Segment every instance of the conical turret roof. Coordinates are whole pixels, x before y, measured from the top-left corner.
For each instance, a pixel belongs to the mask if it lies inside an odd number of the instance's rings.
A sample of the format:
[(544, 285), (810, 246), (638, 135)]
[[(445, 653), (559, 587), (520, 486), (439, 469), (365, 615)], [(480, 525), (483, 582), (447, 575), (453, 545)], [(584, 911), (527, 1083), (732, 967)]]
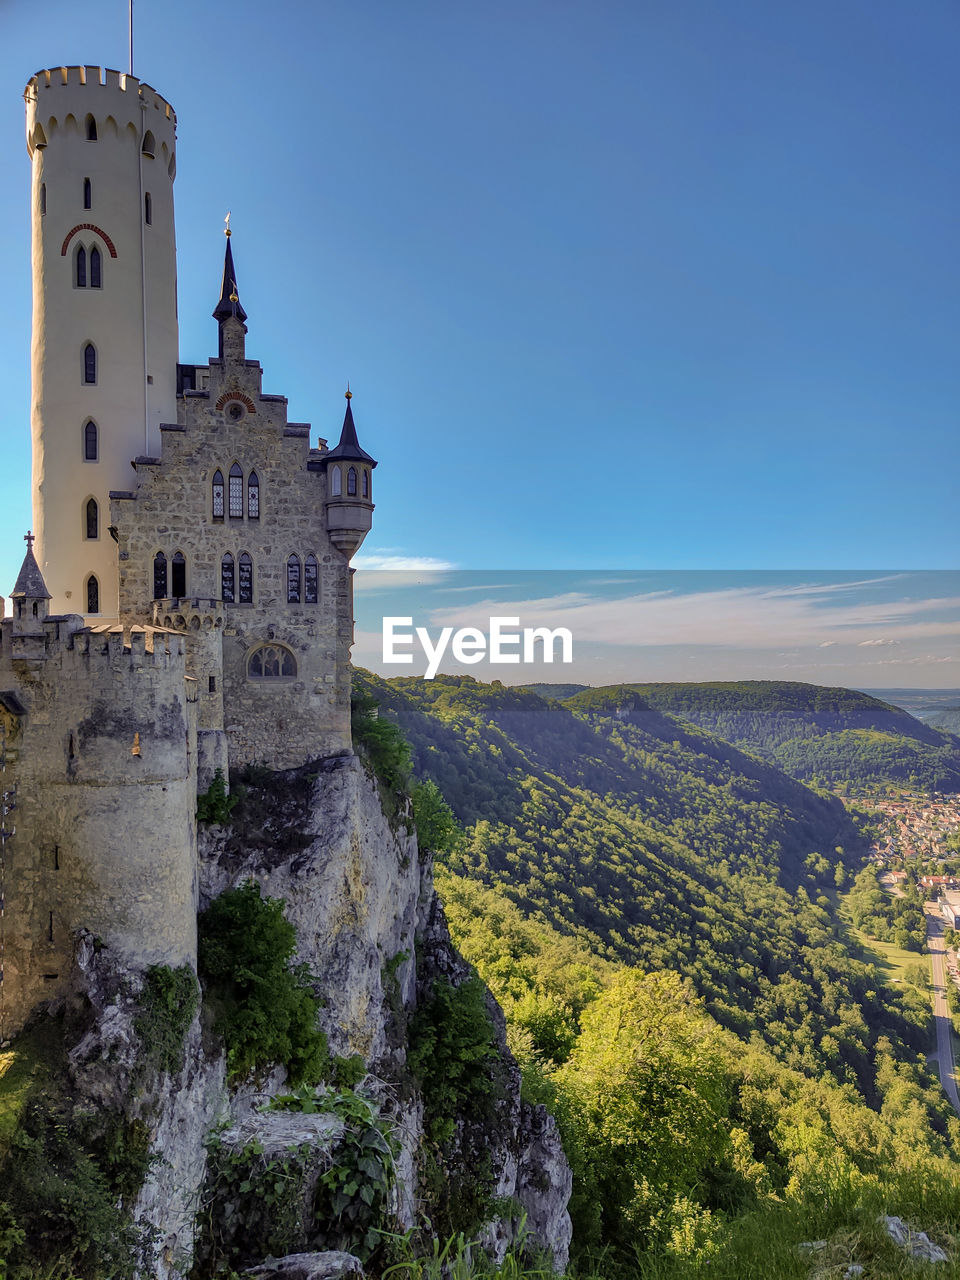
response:
[(236, 316), (243, 324), (248, 316), (239, 301), (235, 270), (232, 253), (230, 232), (228, 230), (227, 234), (223, 274), (220, 298), (212, 316), (221, 323), (232, 316)]
[(31, 535), (26, 553), (14, 588), (11, 594), (12, 598), (51, 599), (50, 594), (47, 589), (40, 569), (33, 554)]
[(347, 405), (339, 443), (324, 456), (324, 461), (363, 461), (369, 464), (371, 468), (376, 467), (377, 463), (359, 444), (351, 407), (352, 393), (348, 391), (346, 395)]

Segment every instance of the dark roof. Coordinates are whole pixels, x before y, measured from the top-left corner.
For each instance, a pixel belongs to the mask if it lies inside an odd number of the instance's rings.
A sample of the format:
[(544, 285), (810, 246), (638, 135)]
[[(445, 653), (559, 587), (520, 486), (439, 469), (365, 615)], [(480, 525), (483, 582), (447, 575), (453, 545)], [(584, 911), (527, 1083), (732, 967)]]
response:
[[(238, 298), (238, 290), (232, 252), (230, 235), (227, 235), (224, 266), (220, 298), (212, 316), (221, 323), (232, 316), (236, 316), (242, 323), (246, 321), (247, 315)], [(232, 301), (231, 294), (237, 299)]]
[(28, 546), (15, 586), (11, 594), (11, 598), (20, 597), (39, 599), (48, 599), (52, 598), (46, 587), (42, 574), (36, 561), (31, 547)]
[(350, 398), (348, 394), (346, 411), (339, 442), (335, 447), (323, 455), (323, 462), (327, 463), (331, 461), (363, 461), (368, 463), (373, 469), (378, 463), (360, 447), (353, 418)]

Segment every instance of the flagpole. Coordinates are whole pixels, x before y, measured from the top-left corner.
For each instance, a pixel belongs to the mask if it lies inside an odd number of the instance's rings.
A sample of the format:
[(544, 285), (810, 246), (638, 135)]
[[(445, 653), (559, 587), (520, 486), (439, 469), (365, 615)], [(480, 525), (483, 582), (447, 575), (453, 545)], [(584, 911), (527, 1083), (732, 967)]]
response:
[(129, 45), (129, 73), (132, 78), (134, 66), (133, 43), (133, 6), (134, 0), (129, 0), (128, 5), (128, 23)]

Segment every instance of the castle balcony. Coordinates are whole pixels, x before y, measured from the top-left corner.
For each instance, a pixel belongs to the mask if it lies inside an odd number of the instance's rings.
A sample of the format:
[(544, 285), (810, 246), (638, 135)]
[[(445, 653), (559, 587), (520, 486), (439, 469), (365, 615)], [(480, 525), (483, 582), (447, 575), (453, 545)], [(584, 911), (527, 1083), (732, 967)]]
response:
[(176, 630), (197, 631), (222, 630), (224, 620), (223, 599), (197, 597), (170, 597), (153, 601), (154, 625)]

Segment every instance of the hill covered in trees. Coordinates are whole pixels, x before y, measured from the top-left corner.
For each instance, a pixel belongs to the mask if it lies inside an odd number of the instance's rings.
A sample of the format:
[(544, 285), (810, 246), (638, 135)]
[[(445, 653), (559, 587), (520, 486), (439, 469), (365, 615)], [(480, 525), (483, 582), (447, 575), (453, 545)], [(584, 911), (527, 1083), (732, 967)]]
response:
[(580, 691), (564, 701), (574, 709), (588, 709), (594, 700), (616, 698), (618, 689), (638, 696), (651, 708), (681, 718), (767, 760), (797, 779), (831, 786), (838, 783), (869, 784), (897, 783), (933, 790), (960, 790), (960, 740), (939, 727), (919, 721), (902, 709), (861, 692), (794, 682), (749, 681), (741, 682), (632, 684)]
[(562, 704), (523, 690), (479, 683), (468, 677), (381, 680), (365, 676), (363, 685), (411, 742), (415, 772), (437, 783), (465, 830), (445, 860), (451, 872), (499, 892), (529, 916), (580, 942), (598, 959), (651, 971), (669, 971), (689, 980), (706, 1013), (743, 1040), (764, 1043), (780, 1062), (814, 1079), (827, 1072), (879, 1106), (876, 1053), (881, 1038), (908, 1059), (925, 1047), (928, 1012), (925, 997), (910, 990), (885, 990), (874, 968), (860, 959), (836, 913), (836, 891), (860, 864), (864, 843), (840, 801), (816, 794), (764, 762), (647, 705), (641, 697), (623, 690), (593, 691)]

